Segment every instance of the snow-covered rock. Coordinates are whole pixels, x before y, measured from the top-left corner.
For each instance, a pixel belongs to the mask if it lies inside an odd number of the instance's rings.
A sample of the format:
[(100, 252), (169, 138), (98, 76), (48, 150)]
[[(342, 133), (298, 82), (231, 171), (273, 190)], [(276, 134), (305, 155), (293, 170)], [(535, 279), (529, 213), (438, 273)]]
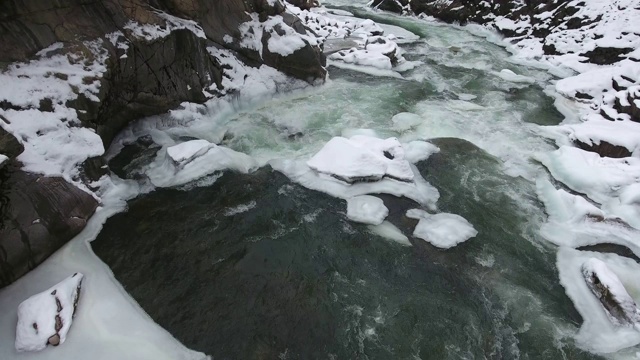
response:
[(357, 196), (347, 199), (347, 217), (351, 220), (357, 222), (374, 225), (380, 225), (387, 216), (389, 212), (384, 203), (380, 198), (368, 195), (360, 195), (362, 196)]
[(586, 282), (588, 287), (600, 302), (612, 322), (617, 325), (637, 327), (640, 332), (640, 312), (634, 300), (628, 293), (616, 274), (607, 267), (606, 263), (596, 258), (591, 258), (582, 265), (582, 273)]
[(65, 342), (67, 335), (72, 324), (80, 296), (83, 274), (76, 273), (47, 290), (31, 297), (21, 303), (18, 308), (18, 319), (15, 344), (16, 350), (20, 352), (27, 351), (39, 351), (45, 348), (48, 344), (57, 346)]
[(414, 230), (413, 235), (416, 237), (424, 240), (439, 248), (446, 249), (456, 246), (456, 245), (476, 236), (478, 232), (474, 228), (466, 219), (456, 214), (442, 213), (432, 215), (423, 210), (417, 209), (412, 209), (407, 211), (406, 216), (419, 221)]
[(350, 138), (334, 137), (315, 155), (306, 163), (309, 167), (321, 173), (329, 175), (349, 183), (368, 181), (376, 181), (386, 177), (401, 181), (411, 181), (415, 178), (409, 162), (405, 159), (403, 147), (396, 138), (380, 139), (361, 135), (357, 135)]
[(254, 159), (247, 155), (222, 146), (216, 145), (205, 140), (192, 140), (168, 147), (164, 150), (159, 151), (154, 161), (146, 167), (145, 172), (155, 187), (169, 187), (183, 185), (219, 171), (229, 170), (244, 173), (248, 173), (256, 169), (258, 165)]

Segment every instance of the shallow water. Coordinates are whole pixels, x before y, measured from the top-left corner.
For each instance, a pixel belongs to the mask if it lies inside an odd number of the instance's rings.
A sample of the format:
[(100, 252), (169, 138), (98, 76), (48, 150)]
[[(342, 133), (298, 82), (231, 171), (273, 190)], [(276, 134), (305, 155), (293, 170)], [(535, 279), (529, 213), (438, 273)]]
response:
[[(211, 177), (207, 186), (157, 190), (130, 202), (128, 211), (110, 218), (92, 245), (96, 253), (112, 268), (117, 279), (150, 316), (185, 345), (219, 359), (366, 359), (561, 359), (587, 359), (595, 357), (576, 349), (571, 338), (582, 321), (558, 281), (554, 249), (536, 233), (545, 216), (542, 204), (536, 198), (534, 181), (544, 170), (529, 157), (537, 151), (548, 151), (555, 147), (539, 134), (537, 125), (556, 124), (563, 120), (544, 91), (553, 79), (545, 72), (511, 63), (505, 50), (459, 29), (388, 15), (375, 14), (349, 7), (359, 15), (404, 27), (422, 36), (421, 41), (403, 46), (406, 59), (424, 63), (403, 74), (404, 80), (330, 68), (331, 81), (319, 88), (280, 97), (211, 121), (207, 129), (227, 132), (222, 144), (255, 157), (262, 165), (275, 158), (307, 158), (333, 137), (361, 128), (371, 129), (381, 136), (397, 136), (403, 141), (426, 138), (441, 148), (441, 152), (418, 164), (421, 174), (441, 192), (437, 211), (459, 214), (473, 224), (479, 236), (448, 250), (440, 250), (419, 239), (411, 238), (412, 248), (373, 235), (366, 226), (346, 220), (346, 202), (295, 184), (268, 166), (248, 175), (228, 173)], [(389, 220), (409, 237), (416, 222), (403, 216), (405, 210), (418, 206), (409, 200), (382, 196), (390, 210)], [(399, 133), (390, 119), (400, 111), (420, 114), (425, 122), (413, 129)], [(504, 68), (536, 79), (534, 84), (512, 83), (497, 75)]]

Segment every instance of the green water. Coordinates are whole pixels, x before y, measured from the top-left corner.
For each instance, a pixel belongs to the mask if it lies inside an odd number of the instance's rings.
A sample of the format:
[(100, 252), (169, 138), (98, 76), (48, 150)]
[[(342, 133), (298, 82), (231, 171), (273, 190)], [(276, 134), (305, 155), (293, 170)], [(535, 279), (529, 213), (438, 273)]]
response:
[[(511, 63), (505, 50), (458, 29), (356, 10), (359, 15), (402, 26), (422, 36), (419, 42), (404, 46), (406, 59), (424, 62), (398, 79), (330, 68), (331, 82), (317, 89), (283, 96), (214, 121), (226, 131), (225, 145), (248, 154), (264, 163), (273, 158), (306, 158), (331, 138), (351, 129), (368, 128), (383, 136), (397, 136), (403, 141), (427, 138), (442, 150), (417, 166), (422, 174), (441, 193), (437, 211), (460, 214), (478, 229), (478, 236), (451, 249), (441, 250), (410, 236), (410, 248), (369, 233), (367, 226), (346, 219), (346, 202), (295, 184), (268, 166), (248, 175), (225, 173), (212, 184), (186, 190), (160, 189), (130, 202), (128, 211), (110, 218), (92, 248), (112, 268), (117, 279), (152, 318), (188, 347), (222, 359), (589, 359), (594, 357), (575, 348), (572, 337), (582, 321), (558, 282), (554, 249), (536, 234), (545, 214), (535, 195), (534, 178), (543, 170), (529, 158), (534, 152), (550, 150), (554, 147), (537, 133), (537, 124), (556, 124), (563, 119), (543, 91), (552, 79), (546, 73)], [(402, 214), (417, 205), (408, 200), (382, 196), (390, 211), (389, 220), (408, 236), (416, 223)], [(413, 112), (423, 117), (425, 123), (407, 132), (397, 132), (389, 119), (398, 112)], [(505, 68), (536, 79), (535, 85), (509, 83), (495, 74)], [(459, 101), (460, 94), (476, 95), (473, 100)], [(456, 45), (463, 50), (454, 54), (448, 47)], [(241, 204), (249, 210), (237, 212)]]

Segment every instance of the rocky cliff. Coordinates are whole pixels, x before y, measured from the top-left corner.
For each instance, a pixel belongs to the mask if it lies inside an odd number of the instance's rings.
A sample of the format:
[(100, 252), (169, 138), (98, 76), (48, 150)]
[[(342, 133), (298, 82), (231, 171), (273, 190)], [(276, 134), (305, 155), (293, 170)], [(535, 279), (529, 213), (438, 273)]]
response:
[[(218, 96), (232, 96), (240, 87), (237, 72), (227, 59), (249, 67), (268, 66), (290, 76), (312, 83), (325, 80), (324, 55), (299, 19), (279, 0), (212, 1), (202, 0), (61, 0), (52, 2), (35, 0), (8, 0), (0, 3), (0, 112), (0, 152), (3, 166), (0, 172), (0, 287), (8, 284), (38, 264), (81, 230), (100, 202), (92, 191), (95, 181), (110, 171), (102, 155), (117, 133), (131, 121), (147, 116), (164, 113), (184, 102), (203, 103)], [(295, 48), (278, 46), (283, 38), (294, 40)]]

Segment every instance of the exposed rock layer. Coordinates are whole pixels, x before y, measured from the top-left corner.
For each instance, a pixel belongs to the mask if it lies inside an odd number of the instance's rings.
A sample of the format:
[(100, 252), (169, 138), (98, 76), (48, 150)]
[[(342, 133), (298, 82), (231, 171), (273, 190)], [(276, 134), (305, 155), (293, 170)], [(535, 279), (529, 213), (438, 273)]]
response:
[[(81, 125), (95, 130), (107, 147), (119, 131), (131, 121), (147, 116), (164, 113), (184, 102), (202, 103), (219, 93), (225, 93), (222, 82), (226, 69), (208, 49), (225, 49), (249, 66), (268, 65), (294, 77), (311, 82), (324, 80), (326, 73), (324, 56), (319, 48), (305, 40), (305, 45), (288, 56), (272, 53), (266, 45), (270, 34), (262, 33), (263, 51), (259, 52), (243, 43), (239, 25), (252, 20), (255, 13), (261, 22), (277, 17), (300, 34), (306, 34), (307, 30), (296, 16), (288, 13), (282, 1), (252, 0), (207, 1), (203, 0), (62, 0), (51, 2), (32, 0), (10, 0), (0, 2), (0, 72), (13, 62), (27, 62), (43, 49), (52, 49), (48, 55), (62, 54), (72, 59), (94, 60), (95, 53), (88, 44), (94, 41), (106, 55), (105, 71), (94, 78), (83, 78), (83, 84), (96, 84), (99, 91), (93, 96), (77, 90), (77, 97), (57, 104), (55, 99), (43, 99), (37, 111), (52, 111), (55, 106), (66, 106), (76, 113)], [(0, 250), (0, 287), (10, 283), (40, 263), (81, 230), (97, 206), (97, 200), (61, 178), (39, 176), (22, 171), (20, 162), (16, 159), (23, 150), (23, 145), (0, 126), (0, 153), (13, 159), (2, 168)], [(81, 165), (80, 178), (75, 180), (87, 184), (109, 172), (103, 157), (90, 157)], [(170, 29), (161, 36), (141, 36), (132, 30), (132, 26), (145, 26), (151, 29)], [(29, 109), (1, 100), (0, 109), (20, 111)], [(1, 117), (0, 125), (10, 124), (13, 119)], [(64, 74), (55, 74), (51, 74), (64, 80)], [(171, 23), (181, 25), (170, 28)], [(50, 47), (59, 42), (62, 46)]]

